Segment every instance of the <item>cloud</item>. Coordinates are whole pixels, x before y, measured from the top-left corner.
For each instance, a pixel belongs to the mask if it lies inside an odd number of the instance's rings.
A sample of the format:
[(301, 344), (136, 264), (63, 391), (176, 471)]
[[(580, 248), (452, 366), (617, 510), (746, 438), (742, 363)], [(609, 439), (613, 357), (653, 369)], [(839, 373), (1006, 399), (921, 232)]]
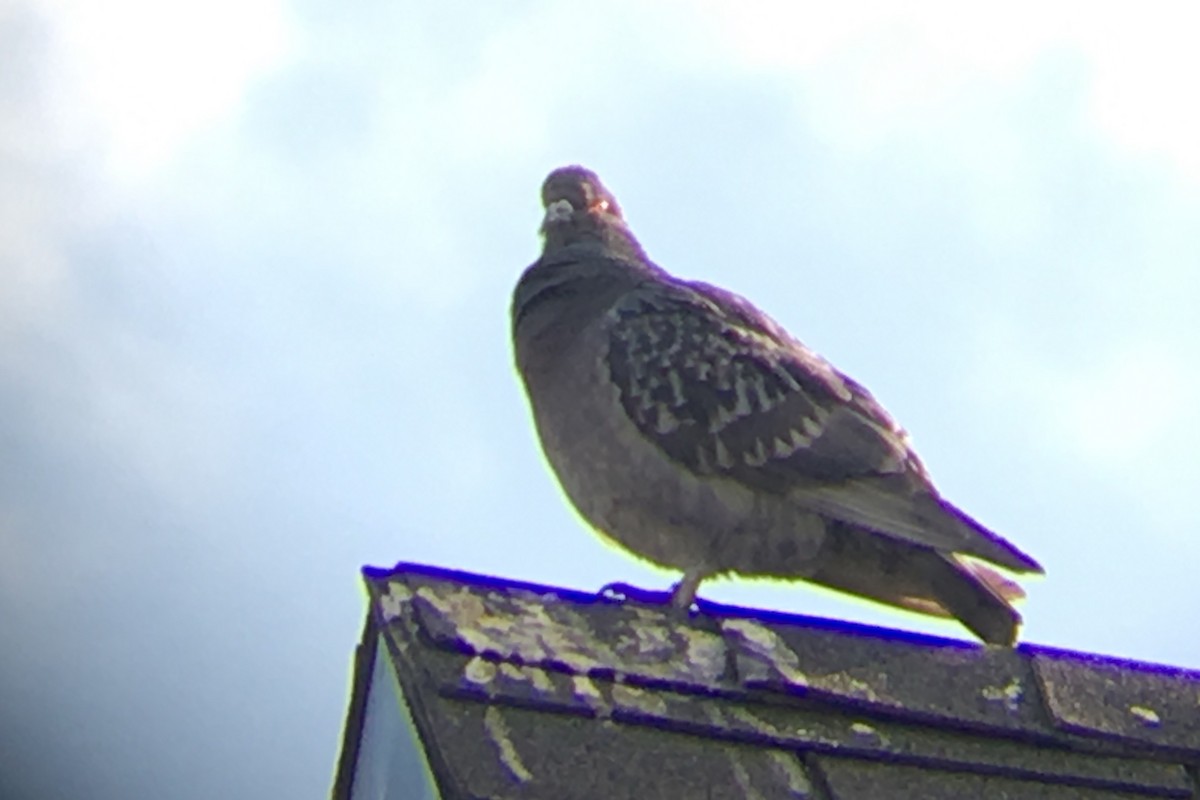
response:
[(1180, 100), (1191, 93), (1192, 76), (1200, 72), (1200, 57), (1189, 35), (1200, 18), (1200, 11), (1182, 4), (1154, 4), (1133, 15), (1120, 6), (1101, 7), (1083, 2), (1013, 3), (987, 8), (938, 0), (913, 3), (862, 2), (834, 5), (797, 4), (780, 0), (706, 0), (699, 14), (692, 3), (668, 3), (675, 12), (647, 14), (665, 47), (696, 70), (719, 76), (731, 69), (795, 83), (820, 111), (810, 116), (832, 143), (842, 148), (867, 149), (904, 130), (934, 131), (954, 109), (1007, 84), (1020, 83), (1047, 58), (1079, 61), (1086, 75), (1086, 112), (1093, 127), (1130, 155), (1161, 157), (1200, 182), (1200, 108)]
[(1132, 342), (1102, 356), (1100, 363), (1089, 368), (1079, 365), (1051, 364), (1010, 353), (996, 359), (1010, 364), (1009, 376), (1022, 373), (1023, 379), (1009, 381), (1030, 417), (1039, 419), (1044, 436), (1053, 436), (1077, 457), (1101, 470), (1132, 466), (1144, 468), (1177, 441), (1180, 433), (1187, 430), (1186, 419), (1200, 398), (1196, 376), (1190, 373), (1190, 359), (1169, 351), (1169, 345)]
[(213, 124), (236, 108), (251, 81), (286, 62), (292, 34), (284, 0), (215, 0), (199, 5), (157, 3), (150, 0), (116, 0), (100, 5), (82, 0), (49, 0), (41, 5), (53, 23), (58, 41), (56, 67), (65, 77), (59, 108), (73, 108), (73, 114), (98, 126), (105, 141), (108, 168), (114, 177), (133, 180), (150, 174), (170, 160), (196, 131)]
[(1195, 529), (1200, 521), (1190, 495), (1179, 477), (1190, 472), (1195, 453), (1200, 447), (1200, 434), (1190, 422), (1192, 410), (1200, 404), (1200, 342), (1181, 340), (1153, 340), (1140, 336), (1122, 337), (1110, 347), (1096, 346), (1089, 352), (1072, 352), (1046, 348), (1029, 333), (994, 324), (983, 326), (972, 378), (977, 400), (996, 427), (1020, 432), (1020, 439), (1032, 452), (1055, 460), (1061, 468), (1085, 474), (1106, 484), (1127, 503), (1142, 509), (1148, 533)]
[[(62, 111), (70, 92), (60, 65), (65, 41), (47, 9), (18, 4), (0, 13), (0, 45), (11, 67), (0, 76), (0, 170), (6, 190), (0, 196), (0, 432), (5, 442), (4, 485), (0, 493), (0, 532), (8, 558), (0, 577), (7, 587), (41, 590), (25, 578), (54, 571), (65, 577), (136, 571), (135, 561), (107, 559), (105, 537), (82, 532), (105, 521), (81, 522), (70, 509), (98, 502), (97, 487), (140, 494), (144, 503), (194, 508), (221, 491), (229, 444), (234, 438), (227, 390), (208, 368), (178, 346), (188, 318), (175, 282), (137, 211), (106, 179), (101, 150), (86, 143), (98, 129)], [(154, 533), (140, 530), (131, 542)]]

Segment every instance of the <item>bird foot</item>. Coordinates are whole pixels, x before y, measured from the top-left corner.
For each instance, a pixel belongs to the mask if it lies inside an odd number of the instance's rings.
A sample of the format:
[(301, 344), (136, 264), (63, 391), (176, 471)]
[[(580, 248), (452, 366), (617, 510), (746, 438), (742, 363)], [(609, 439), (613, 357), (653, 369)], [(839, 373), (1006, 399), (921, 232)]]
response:
[(665, 607), (664, 611), (681, 619), (686, 619), (692, 611), (699, 610), (694, 597), (694, 591), (686, 595), (687, 605), (682, 604), (684, 597), (680, 591), (680, 584), (674, 585), (670, 591), (662, 591), (640, 588), (624, 582), (614, 582), (605, 585), (598, 592), (599, 597), (607, 602), (622, 603), (631, 601), (643, 605)]
[(606, 585), (599, 590), (598, 595), (603, 599), (610, 602), (619, 603), (630, 601), (646, 605), (668, 605), (673, 597), (671, 592), (662, 591), (640, 588), (624, 582), (613, 582)]

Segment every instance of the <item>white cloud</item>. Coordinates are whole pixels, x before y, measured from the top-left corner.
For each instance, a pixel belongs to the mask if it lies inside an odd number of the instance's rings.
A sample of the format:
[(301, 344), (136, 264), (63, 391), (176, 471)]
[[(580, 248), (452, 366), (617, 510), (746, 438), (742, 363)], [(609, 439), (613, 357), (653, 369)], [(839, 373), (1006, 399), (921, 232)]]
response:
[(0, 364), (3, 360), (3, 347), (8, 339), (31, 320), (53, 312), (60, 304), (67, 285), (63, 253), (55, 244), (60, 233), (51, 209), (55, 203), (65, 199), (60, 192), (52, 191), (43, 183), (14, 177), (7, 182), (8, 189), (0, 195), (0, 272), (3, 276), (4, 291), (0, 293)]
[[(0, 22), (19, 25), (10, 39), (13, 71), (0, 82), (0, 153), (5, 191), (0, 193), (0, 397), (10, 405), (9, 427), (34, 442), (38, 452), (104, 458), (138, 485), (157, 488), (180, 502), (194, 502), (217, 487), (218, 463), (227, 459), (224, 409), (211, 376), (157, 337), (177, 319), (167, 307), (175, 301), (169, 267), (136, 216), (144, 210), (121, 202), (95, 159), (101, 149), (89, 138), (102, 120), (78, 113), (68, 99), (96, 86), (98, 107), (108, 101), (121, 111), (115, 80), (130, 69), (131, 91), (147, 87), (162, 92), (173, 71), (170, 62), (142, 77), (133, 76), (139, 53), (119, 53), (140, 36), (130, 18), (145, 10), (148, 24), (164, 21), (163, 13), (126, 1), (104, 6), (58, 2), (40, 7), (28, 6)], [(100, 73), (77, 85), (62, 70), (62, 59), (69, 54), (77, 68), (89, 67), (107, 51), (121, 63), (98, 67)], [(161, 129), (163, 149), (180, 145), (187, 126)], [(4, 537), (33, 536), (23, 526), (3, 517)], [(138, 167), (148, 167), (167, 150), (137, 154)], [(215, 96), (202, 92), (199, 107), (216, 114)], [(118, 30), (125, 23), (135, 29), (129, 42), (120, 40)], [(118, 113), (111, 131), (125, 131)], [(122, 143), (134, 147), (137, 135)]]
[[(1075, 3), (1018, 3), (992, 9), (950, 2), (801, 4), (777, 0), (705, 0), (701, 3), (613, 4), (623, 13), (546, 5), (519, 19), (506, 19), (484, 41), (471, 75), (434, 97), (426, 125), (442, 131), (436, 140), (459, 153), (510, 157), (545, 145), (544, 117), (554, 100), (586, 86), (594, 94), (611, 81), (610, 67), (638, 53), (659, 66), (715, 75), (750, 71), (797, 84), (796, 98), (820, 111), (806, 118), (830, 141), (851, 149), (868, 146), (905, 129), (932, 130), (987, 86), (1018, 82), (1049, 53), (1078, 55), (1087, 76), (1087, 112), (1094, 125), (1115, 144), (1133, 151), (1160, 153), (1200, 180), (1200, 111), (1186, 101), (1193, 75), (1200, 73), (1200, 54), (1187, 38), (1195, 23), (1184, 4), (1152, 5), (1132, 14), (1122, 7)], [(61, 35), (76, 102), (101, 123), (109, 144), (112, 168), (120, 175), (143, 176), (171, 158), (191, 135), (235, 110), (252, 80), (295, 59), (300, 44), (282, 0), (218, 0), (197, 6), (129, 0), (100, 4), (79, 0), (45, 0)], [(547, 47), (566, 31), (579, 32), (578, 50)], [(629, 41), (621, 54), (604, 57)]]
[(879, 142), (905, 129), (934, 130), (987, 86), (1017, 82), (1047, 56), (1077, 56), (1087, 77), (1087, 117), (1108, 140), (1130, 152), (1160, 154), (1200, 181), (1200, 109), (1189, 101), (1200, 66), (1200, 53), (1193, 41), (1200, 8), (1180, 3), (1152, 3), (1132, 11), (1124, 5), (1075, 2), (1016, 2), (991, 7), (951, 2), (804, 4), (780, 0), (706, 0), (699, 15), (690, 4), (672, 4), (675, 14), (659, 16), (665, 47), (698, 69), (718, 74), (731, 68), (798, 81), (804, 103), (815, 103), (820, 111), (810, 119), (830, 141), (849, 149)]
[(1049, 410), (1047, 422), (1069, 440), (1076, 452), (1089, 461), (1115, 466), (1153, 458), (1164, 449), (1181, 430), (1187, 430), (1186, 419), (1199, 400), (1195, 376), (1189, 373), (1187, 360), (1162, 345), (1132, 342), (1123, 346), (1091, 370), (1055, 371), (1043, 375), (1044, 386), (1055, 399)]
[(1161, 531), (1190, 530), (1199, 522), (1190, 492), (1180, 478), (1193, 472), (1194, 453), (1200, 448), (1200, 435), (1191, 423), (1192, 410), (1200, 405), (1200, 375), (1194, 367), (1199, 355), (1187, 349), (1195, 343), (1128, 337), (1106, 351), (1099, 340), (1091, 351), (1074, 358), (1052, 351), (1006, 326), (984, 326), (972, 382), (983, 416), (1002, 428), (1018, 432), (1028, 447), (1069, 467), (1102, 480), (1129, 503), (1142, 507), (1152, 528)]
[(97, 3), (86, 0), (47, 0), (46, 7), (61, 44), (65, 82), (62, 88), (71, 99), (60, 107), (75, 108), (76, 124), (98, 126), (107, 141), (109, 167), (117, 177), (138, 178), (163, 165), (197, 131), (235, 109), (252, 79), (283, 63), (289, 51), (291, 32), (282, 0), (213, 0), (198, 4), (127, 0)]
[(1112, 6), (1108, 14), (1081, 14), (1080, 41), (1093, 66), (1094, 72), (1091, 111), (1093, 121), (1115, 141), (1130, 150), (1165, 155), (1196, 180), (1200, 180), (1200, 107), (1189, 99), (1194, 96), (1196, 75), (1200, 73), (1200, 54), (1195, 45), (1195, 32), (1200, 21), (1200, 6), (1188, 3), (1141, 6), (1135, 14), (1125, 6)]

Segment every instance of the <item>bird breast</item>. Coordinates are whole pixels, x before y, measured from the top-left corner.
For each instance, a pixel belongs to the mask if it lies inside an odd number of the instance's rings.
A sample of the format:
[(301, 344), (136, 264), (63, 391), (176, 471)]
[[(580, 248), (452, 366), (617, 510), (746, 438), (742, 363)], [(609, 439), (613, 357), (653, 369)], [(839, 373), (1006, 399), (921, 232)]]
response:
[(658, 445), (641, 434), (622, 408), (619, 392), (606, 365), (610, 334), (606, 317), (602, 315), (574, 334), (573, 345), (523, 371), (542, 447), (565, 492), (580, 514), (596, 529), (628, 549), (660, 565), (684, 570), (695, 569), (760, 571), (752, 543), (772, 541), (772, 533), (792, 540), (800, 551), (816, 553), (825, 534), (815, 519), (798, 520), (796, 510), (777, 500), (763, 498), (736, 482), (713, 476), (701, 476), (672, 460)]

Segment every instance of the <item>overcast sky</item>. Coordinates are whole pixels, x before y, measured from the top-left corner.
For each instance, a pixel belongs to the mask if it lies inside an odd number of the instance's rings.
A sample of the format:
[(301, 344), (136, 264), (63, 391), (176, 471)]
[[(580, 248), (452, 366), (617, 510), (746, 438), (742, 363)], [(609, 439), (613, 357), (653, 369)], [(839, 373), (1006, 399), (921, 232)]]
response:
[[(0, 797), (318, 798), (328, 794), (364, 606), (358, 568), (407, 560), (593, 590), (614, 579), (664, 589), (675, 579), (601, 543), (567, 508), (542, 459), (511, 364), (507, 310), (515, 278), (538, 255), (539, 183), (552, 167), (582, 162), (604, 177), (651, 256), (671, 271), (741, 291), (875, 393), (906, 427), (946, 496), (1041, 560), (1049, 575), (1027, 586), (1025, 641), (1199, 668), (1200, 426), (1200, 114), (1194, 101), (1200, 54), (1180, 5), (1011, 4), (911, 3), (881, 7), (795, 2), (383, 2), (0, 0)], [(962, 629), (796, 585), (719, 580), (700, 590), (715, 599), (964, 637)]]

